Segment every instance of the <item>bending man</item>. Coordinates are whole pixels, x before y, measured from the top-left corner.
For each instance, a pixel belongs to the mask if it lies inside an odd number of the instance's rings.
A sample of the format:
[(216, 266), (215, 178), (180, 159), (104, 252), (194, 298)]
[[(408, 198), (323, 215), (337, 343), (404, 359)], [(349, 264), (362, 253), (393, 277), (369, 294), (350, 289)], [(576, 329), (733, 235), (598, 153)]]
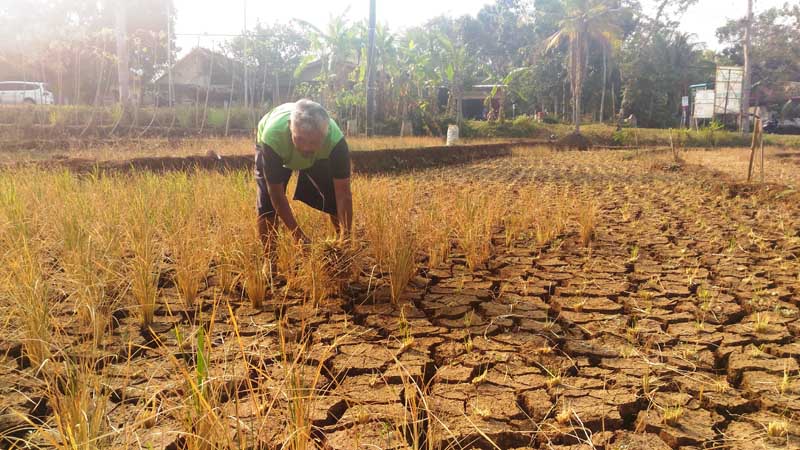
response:
[(264, 246), (271, 257), (278, 217), (283, 222), (297, 241), (307, 244), (310, 240), (299, 226), (287, 199), (286, 188), (293, 171), (299, 171), (294, 199), (329, 215), (333, 224), (340, 236), (349, 237), (352, 221), (352, 198), (350, 182), (351, 172), (349, 150), (342, 131), (322, 106), (309, 100), (301, 100), (295, 103), (288, 103), (277, 107), (263, 117), (258, 126), (255, 162), (255, 172), (258, 189), (258, 227)]

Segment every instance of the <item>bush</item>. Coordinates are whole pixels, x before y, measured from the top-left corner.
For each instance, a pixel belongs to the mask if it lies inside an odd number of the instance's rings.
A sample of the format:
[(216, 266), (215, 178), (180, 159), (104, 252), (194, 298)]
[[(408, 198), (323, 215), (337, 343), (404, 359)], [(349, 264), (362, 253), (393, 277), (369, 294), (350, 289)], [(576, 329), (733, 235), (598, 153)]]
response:
[(536, 134), (537, 128), (535, 118), (527, 115), (522, 115), (514, 119), (513, 124), (513, 128), (515, 133), (520, 134), (519, 138), (520, 137), (530, 137)]
[(255, 118), (257, 114), (252, 110), (239, 107), (235, 107), (230, 109), (230, 121), (229, 128), (232, 130), (248, 130), (255, 129), (257, 122), (261, 117)]
[(465, 121), (461, 129), (461, 136), (467, 138), (527, 138), (535, 136), (537, 128), (533, 118), (526, 116), (520, 116), (512, 121), (497, 122), (477, 121)]
[(542, 122), (546, 124), (558, 124), (561, 122), (560, 121), (558, 117), (553, 115), (548, 115), (543, 117)]
[(376, 135), (392, 136), (399, 136), (400, 134), (402, 122), (397, 119), (388, 119), (381, 122), (376, 122), (374, 131)]
[(191, 107), (176, 107), (176, 126), (180, 128), (191, 129), (196, 128), (195, 117), (195, 109)]
[(210, 129), (220, 130), (224, 130), (226, 121), (226, 114), (224, 109), (218, 109), (210, 108), (207, 112), (206, 127)]
[(612, 135), (612, 141), (614, 145), (622, 146), (631, 144), (635, 143), (635, 139), (634, 132), (630, 129), (622, 129), (615, 131)]
[(76, 108), (74, 107), (64, 107), (60, 108), (52, 108), (49, 112), (49, 123), (57, 128), (64, 128), (69, 125), (72, 125), (75, 115), (72, 111)]

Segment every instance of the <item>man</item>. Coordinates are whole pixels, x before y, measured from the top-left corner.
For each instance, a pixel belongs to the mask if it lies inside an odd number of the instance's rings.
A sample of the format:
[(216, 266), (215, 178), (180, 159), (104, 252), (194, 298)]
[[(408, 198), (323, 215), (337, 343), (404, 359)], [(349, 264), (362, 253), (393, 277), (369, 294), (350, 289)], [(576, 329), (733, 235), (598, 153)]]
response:
[(286, 190), (292, 171), (300, 171), (294, 198), (317, 210), (327, 213), (340, 236), (348, 237), (352, 224), (352, 198), (350, 182), (351, 172), (349, 150), (342, 131), (321, 105), (309, 100), (301, 100), (295, 103), (288, 103), (277, 107), (262, 118), (258, 126), (255, 162), (255, 173), (258, 190), (258, 229), (267, 253), (272, 255), (278, 217), (283, 222), (298, 242), (309, 244), (309, 239), (299, 226), (287, 199)]

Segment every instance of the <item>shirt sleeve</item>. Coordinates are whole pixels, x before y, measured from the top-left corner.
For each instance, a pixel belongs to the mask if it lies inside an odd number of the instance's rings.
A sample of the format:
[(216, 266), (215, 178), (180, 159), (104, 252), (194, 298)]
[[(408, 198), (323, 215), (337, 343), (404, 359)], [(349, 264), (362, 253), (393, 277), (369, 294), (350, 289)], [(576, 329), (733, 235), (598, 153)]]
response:
[(256, 176), (264, 177), (269, 184), (284, 184), (291, 174), (291, 169), (285, 168), (282, 160), (276, 152), (266, 144), (260, 143), (257, 146), (257, 150), (260, 154), (261, 158), (259, 159), (260, 167), (256, 166)]
[(341, 139), (331, 152), (329, 159), (330, 159), (330, 163), (332, 178), (337, 179), (346, 179), (351, 177), (351, 163), (348, 145), (345, 138), (341, 138)]

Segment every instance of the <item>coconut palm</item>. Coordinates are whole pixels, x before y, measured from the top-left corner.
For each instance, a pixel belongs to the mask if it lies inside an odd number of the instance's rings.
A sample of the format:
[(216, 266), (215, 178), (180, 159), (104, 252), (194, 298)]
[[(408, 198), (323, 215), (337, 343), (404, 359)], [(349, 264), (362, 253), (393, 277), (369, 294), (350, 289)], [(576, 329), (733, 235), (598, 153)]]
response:
[(570, 75), (573, 98), (573, 118), (575, 126), (575, 133), (580, 133), (581, 99), (584, 78), (590, 43), (595, 43), (606, 49), (616, 46), (622, 33), (617, 21), (617, 14), (619, 10), (612, 0), (565, 0), (565, 17), (559, 22), (558, 31), (547, 39), (547, 52), (557, 47), (565, 40), (568, 44), (568, 71)]

